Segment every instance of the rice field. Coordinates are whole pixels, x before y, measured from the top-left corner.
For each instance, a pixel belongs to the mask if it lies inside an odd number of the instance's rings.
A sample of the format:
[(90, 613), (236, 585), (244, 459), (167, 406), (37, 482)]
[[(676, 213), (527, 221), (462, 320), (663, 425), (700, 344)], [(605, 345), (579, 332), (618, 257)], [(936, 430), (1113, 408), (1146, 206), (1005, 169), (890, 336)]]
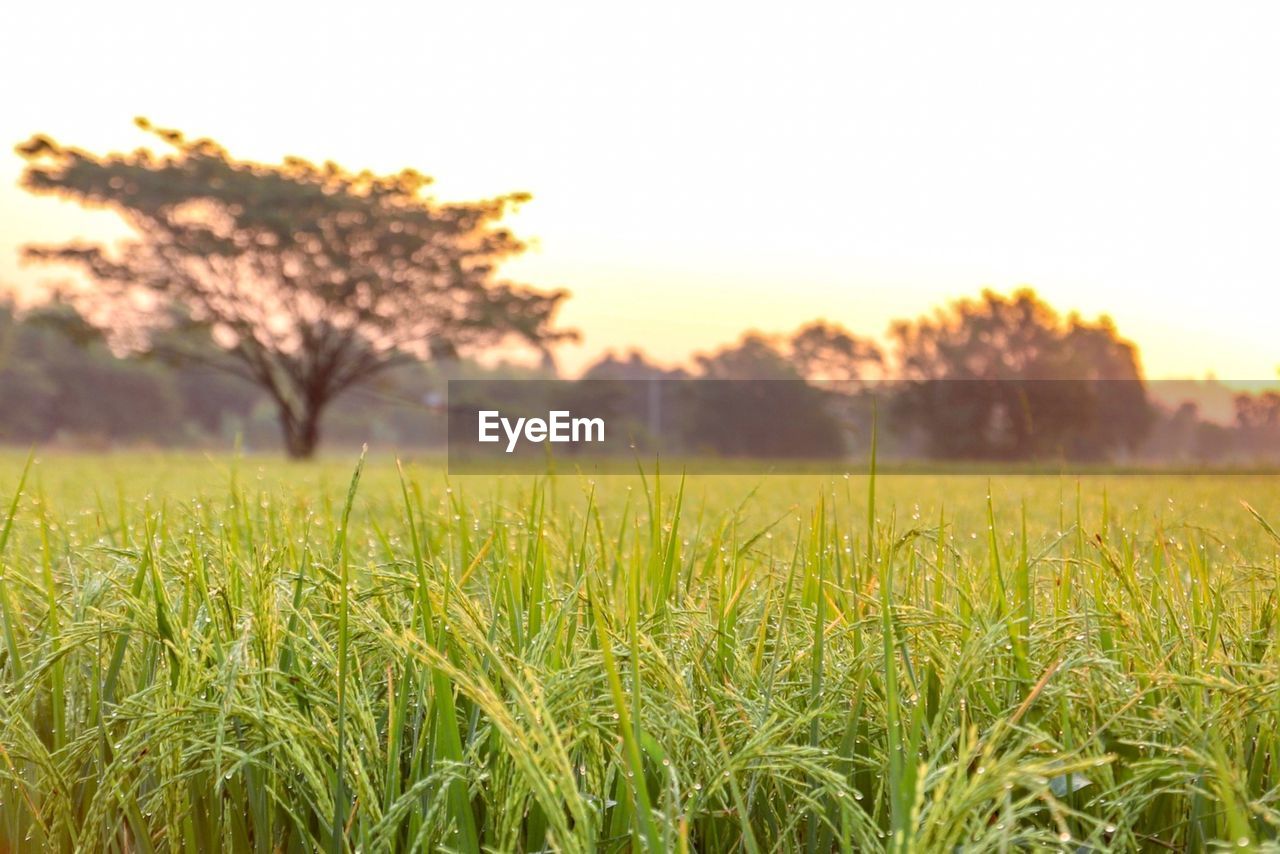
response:
[(0, 851), (748, 851), (1276, 850), (1280, 827), (1279, 487), (1274, 477), (880, 475), (686, 478), (666, 472), (604, 477), (446, 477), (438, 461), (340, 455), (304, 465), (251, 457), (43, 455), (28, 467), (25, 454), (1, 453), (0, 471)]

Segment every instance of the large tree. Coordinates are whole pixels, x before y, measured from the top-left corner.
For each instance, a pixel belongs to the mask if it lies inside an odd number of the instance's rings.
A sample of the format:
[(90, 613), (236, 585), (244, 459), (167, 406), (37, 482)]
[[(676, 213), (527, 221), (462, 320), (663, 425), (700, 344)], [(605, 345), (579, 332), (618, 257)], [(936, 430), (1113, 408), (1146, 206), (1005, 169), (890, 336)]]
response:
[(298, 458), (312, 456), (319, 440), (321, 415), (335, 397), (397, 364), (515, 339), (543, 351), (568, 334), (552, 325), (564, 291), (542, 292), (498, 279), (497, 264), (523, 250), (523, 244), (498, 222), (527, 196), (519, 193), (476, 202), (442, 203), (425, 194), (431, 179), (413, 170), (383, 175), (292, 158), (270, 165), (236, 159), (210, 139), (194, 139), (138, 121), (169, 148), (163, 155), (146, 150), (100, 156), (37, 135), (16, 149), (28, 162), (21, 181), (26, 189), (117, 212), (133, 230), (133, 237), (112, 248), (87, 243), (26, 247), (28, 258), (75, 264), (88, 274), (88, 285), (72, 293), (86, 315), (110, 331), (113, 346), (144, 352), (166, 349), (176, 326), (196, 324), (208, 327), (221, 349), (216, 364), (263, 388), (276, 404), (288, 454)]
[(1027, 287), (1006, 296), (986, 289), (978, 299), (960, 299), (918, 320), (898, 322), (893, 328), (902, 374), (908, 382), (894, 406), (901, 419), (922, 431), (934, 454), (951, 458), (1024, 459), (1054, 455), (1075, 458), (1100, 458), (1119, 448), (1134, 448), (1152, 421), (1135, 345), (1121, 338), (1109, 318), (1088, 321), (1076, 314), (1063, 317)]

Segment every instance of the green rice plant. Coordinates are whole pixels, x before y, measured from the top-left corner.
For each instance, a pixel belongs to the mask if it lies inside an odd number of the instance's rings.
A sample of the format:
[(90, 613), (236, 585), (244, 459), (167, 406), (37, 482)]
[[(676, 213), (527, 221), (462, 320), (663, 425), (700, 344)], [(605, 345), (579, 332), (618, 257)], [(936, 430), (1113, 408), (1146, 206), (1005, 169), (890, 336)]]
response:
[(246, 456), (208, 460), (173, 456), (0, 456), (0, 486), (8, 494), (0, 546), (0, 851), (644, 851), (1265, 850), (1278, 844), (1280, 775), (1280, 490), (1269, 477), (1208, 478), (909, 475), (747, 477), (666, 475), (448, 478), (432, 460), (400, 464), (383, 456), (288, 465)]

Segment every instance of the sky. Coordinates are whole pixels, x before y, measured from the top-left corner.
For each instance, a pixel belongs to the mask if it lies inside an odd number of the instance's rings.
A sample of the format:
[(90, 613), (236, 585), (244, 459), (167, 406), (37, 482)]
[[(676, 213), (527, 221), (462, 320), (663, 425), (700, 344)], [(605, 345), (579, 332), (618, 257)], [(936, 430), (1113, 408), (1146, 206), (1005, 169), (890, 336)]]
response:
[(509, 222), (532, 248), (503, 271), (514, 280), (572, 291), (561, 317), (584, 337), (558, 354), (568, 370), (580, 369), (606, 350), (638, 346), (668, 364), (731, 341), (748, 328), (780, 333), (822, 316), (871, 337), (950, 298), (1030, 284), (1059, 309), (1111, 315), (1124, 335), (1139, 343), (1148, 377), (1272, 378), (1280, 365), (1280, 116), (1273, 91), (1280, 76), (1280, 5), (1273, 2), (872, 3), (868, 2), (602, 2), (220, 3), (10, 3), (0, 32), (0, 282), (27, 292), (58, 273), (17, 263), (21, 244), (121, 235), (111, 215), (29, 195), (15, 186), (23, 164), (10, 148), (38, 132), (95, 152), (148, 145), (132, 117), (216, 138), (238, 156), (275, 162), (287, 153), (390, 172), (410, 165), (437, 178), (436, 195), (453, 200), (528, 190), (535, 198)]

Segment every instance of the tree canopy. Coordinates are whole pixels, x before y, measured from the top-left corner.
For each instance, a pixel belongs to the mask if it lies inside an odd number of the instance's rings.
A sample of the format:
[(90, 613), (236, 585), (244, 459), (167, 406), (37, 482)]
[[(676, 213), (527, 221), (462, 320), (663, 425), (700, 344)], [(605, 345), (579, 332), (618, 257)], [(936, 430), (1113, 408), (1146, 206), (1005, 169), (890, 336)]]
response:
[(844, 452), (851, 426), (849, 386), (862, 379), (866, 367), (882, 362), (878, 348), (836, 324), (816, 320), (787, 335), (768, 335), (753, 331), (745, 333), (735, 344), (695, 357), (699, 382), (686, 407), (690, 416), (689, 432), (692, 445), (730, 456), (791, 457), (829, 457)]
[[(479, 201), (443, 203), (426, 195), (431, 179), (413, 169), (385, 175), (290, 157), (277, 165), (238, 160), (211, 139), (194, 139), (138, 121), (169, 148), (163, 155), (146, 150), (100, 156), (37, 135), (16, 149), (27, 162), (21, 184), (33, 193), (53, 195), (118, 213), (133, 230), (133, 237), (113, 248), (87, 243), (27, 247), (28, 258), (73, 264), (88, 274), (89, 285), (66, 296), (108, 334), (112, 347), (141, 352), (166, 351), (175, 328), (205, 326), (218, 346), (217, 365), (261, 387), (276, 403), (288, 453), (302, 458), (315, 452), (323, 411), (339, 395), (397, 364), (515, 340), (545, 351), (573, 333), (554, 326), (564, 291), (543, 292), (499, 278), (498, 265), (525, 248), (499, 221), (529, 196), (517, 193)], [(209, 359), (211, 354), (174, 351), (172, 357)]]
[(1120, 338), (1114, 325), (1106, 316), (1090, 323), (1075, 313), (1064, 318), (1027, 287), (1007, 296), (985, 289), (978, 299), (959, 299), (923, 318), (895, 323), (893, 329), (902, 377), (911, 383), (894, 401), (897, 416), (923, 432), (933, 454), (945, 457), (1027, 459), (1053, 454), (1076, 458), (1100, 458), (1115, 449), (1136, 447), (1152, 420), (1135, 346)]

